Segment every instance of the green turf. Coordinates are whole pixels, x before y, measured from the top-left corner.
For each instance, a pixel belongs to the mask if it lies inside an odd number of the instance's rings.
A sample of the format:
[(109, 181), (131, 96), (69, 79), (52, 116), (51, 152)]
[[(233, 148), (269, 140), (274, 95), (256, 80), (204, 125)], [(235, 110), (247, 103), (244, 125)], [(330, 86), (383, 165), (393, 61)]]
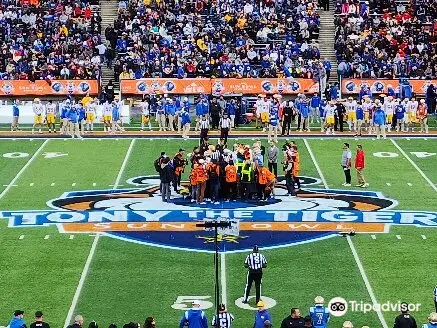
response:
[[(119, 325), (129, 321), (143, 322), (148, 315), (156, 316), (158, 327), (175, 327), (184, 312), (171, 307), (178, 296), (211, 296), (212, 303), (214, 292), (212, 262), (212, 255), (140, 245), (103, 236), (99, 242), (75, 312), (83, 314), (87, 323), (94, 318), (102, 328), (113, 322)], [(94, 237), (85, 234), (69, 239), (69, 235), (58, 233), (57, 227), (29, 228), (6, 228), (6, 221), (0, 221), (0, 261), (6, 264), (0, 274), (0, 287), (4, 301), (0, 303), (0, 325), (6, 325), (14, 309), (23, 308), (29, 322), (31, 312), (42, 309), (52, 326), (62, 326), (65, 319)], [(370, 303), (370, 298), (346, 239), (336, 237), (316, 242), (264, 251), (270, 262), (264, 276), (263, 293), (277, 301), (277, 305), (271, 309), (275, 327), (288, 314), (291, 307), (296, 306), (305, 314), (316, 295), (322, 295), (327, 300), (336, 296)], [(0, 210), (47, 209), (47, 201), (71, 190), (110, 189), (115, 182), (131, 140), (68, 140), (50, 140), (34, 160), (0, 201)], [(377, 234), (376, 240), (367, 234), (358, 235), (352, 239), (378, 301), (405, 301), (423, 303), (423, 308), (415, 315), (422, 324), (433, 307), (432, 298), (433, 279), (437, 234), (433, 228), (391, 227), (390, 234)], [(366, 154), (366, 176), (371, 188), (399, 201), (399, 209), (435, 211), (436, 194), (419, 173), (388, 140), (348, 140), (352, 146), (362, 143)], [(153, 161), (162, 150), (173, 156), (181, 146), (190, 152), (198, 141), (192, 138), (187, 141), (162, 139), (156, 140), (136, 139), (120, 180), (120, 187), (128, 187), (126, 179), (144, 175), (154, 175)], [(235, 327), (242, 328), (253, 324), (253, 311), (240, 309), (234, 303), (243, 293), (246, 272), (242, 264), (247, 253), (226, 254), (227, 304), (236, 317)], [(330, 188), (342, 189), (343, 175), (340, 165), (342, 139), (307, 139), (317, 162)], [(0, 157), (0, 177), (2, 184), (8, 184), (43, 142), (39, 141), (0, 141), (0, 153), (20, 151), (29, 153), (30, 157), (22, 159), (8, 159)], [(396, 139), (398, 144), (435, 184), (437, 176), (435, 169), (437, 162), (436, 156), (420, 159), (409, 153), (413, 151), (436, 152), (437, 140), (406, 140)], [(381, 327), (377, 315), (373, 313), (348, 313), (344, 318), (334, 318), (330, 327), (340, 326), (342, 321), (351, 319), (356, 328), (366, 324), (372, 327)], [(297, 138), (301, 159), (301, 175), (319, 177), (318, 172), (302, 140)], [(377, 152), (393, 152), (400, 156), (393, 158), (379, 158), (372, 155)], [(68, 156), (47, 159), (42, 155), (46, 152), (63, 152)], [(383, 314), (390, 327), (395, 313)], [(211, 307), (207, 312), (209, 320), (214, 312)], [(254, 140), (246, 139), (240, 142), (252, 144)], [(188, 176), (188, 168), (183, 177)]]

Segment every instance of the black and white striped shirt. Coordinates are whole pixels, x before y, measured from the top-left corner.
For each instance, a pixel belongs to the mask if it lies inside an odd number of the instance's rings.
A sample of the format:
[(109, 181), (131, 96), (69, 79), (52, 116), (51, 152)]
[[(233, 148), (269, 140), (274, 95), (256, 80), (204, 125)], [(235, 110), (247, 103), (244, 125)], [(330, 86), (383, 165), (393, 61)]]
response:
[(209, 129), (209, 121), (207, 120), (200, 120), (200, 128), (201, 130), (208, 129)]
[(221, 154), (219, 150), (214, 150), (216, 151), (212, 152), (211, 157), (211, 159), (215, 160), (219, 160), (221, 155)]
[(437, 301), (437, 284), (434, 289), (434, 299), (436, 303)]
[(231, 120), (228, 118), (221, 118), (220, 123), (220, 127), (223, 129), (230, 128), (231, 124)]
[(212, 320), (212, 325), (213, 327), (224, 328), (230, 328), (232, 323), (234, 319), (234, 316), (231, 314), (227, 312), (222, 312), (218, 314), (219, 321), (218, 319), (218, 324), (216, 327), (216, 316), (215, 314)]
[(259, 253), (251, 253), (246, 257), (245, 264), (249, 269), (250, 270), (260, 270), (267, 265), (267, 261), (264, 255), (263, 255)]

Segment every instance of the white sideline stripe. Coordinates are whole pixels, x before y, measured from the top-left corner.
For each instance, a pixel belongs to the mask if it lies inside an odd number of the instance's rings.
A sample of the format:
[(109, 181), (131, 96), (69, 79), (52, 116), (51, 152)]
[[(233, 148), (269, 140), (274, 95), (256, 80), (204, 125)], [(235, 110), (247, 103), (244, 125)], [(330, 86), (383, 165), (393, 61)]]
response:
[(324, 176), (317, 161), (316, 160), (314, 155), (307, 140), (305, 139), (303, 139), (305, 145), (312, 160), (320, 177), (325, 189), (328, 189), (328, 185)]
[(399, 241), (401, 238), (401, 236), (400, 235), (396, 235), (396, 237)]
[(421, 235), (421, 238), (425, 240), (426, 239), (428, 238), (424, 235)]
[[(366, 274), (364, 270), (364, 268), (358, 255), (350, 236), (346, 236), (348, 243), (353, 255), (356, 262), (361, 275), (368, 292), (374, 306), (378, 303)], [(381, 311), (377, 306), (377, 311), (374, 312), (376, 312), (379, 319), (383, 328), (388, 328), (387, 322), (386, 322), (384, 317)]]
[(220, 258), (221, 264), (220, 262), (221, 268), (221, 302), (226, 305), (227, 305), (227, 289), (226, 270), (226, 256), (225, 252), (221, 252), (223, 253), (220, 253)]
[(25, 236), (24, 235), (20, 235), (19, 239), (21, 240), (24, 239)]
[(79, 282), (74, 295), (73, 298), (72, 303), (68, 312), (67, 317), (64, 324), (64, 328), (65, 328), (69, 325), (74, 313), (80, 294), (82, 289), (93, 257), (95, 253), (96, 248), (100, 235), (101, 234), (96, 234), (96, 236), (93, 241), (92, 245), (83, 270), (81, 274)]
[[(378, 303), (374, 293), (367, 277), (365, 273), (364, 269), (350, 236), (346, 236), (347, 240), (361, 275), (367, 290), (370, 297), (374, 306)], [(328, 189), (328, 185), (324, 176), (322, 172), (306, 139), (303, 140), (313, 162), (324, 185), (325, 189)], [(377, 314), (383, 328), (388, 328), (388, 326), (379, 308)]]
[(393, 144), (402, 154), (411, 164), (420, 174), (425, 180), (432, 188), (435, 192), (437, 192), (437, 188), (436, 186), (424, 173), (417, 165), (406, 153), (397, 143), (395, 140), (391, 139), (391, 141)]
[[(95, 253), (100, 236), (100, 233), (96, 233), (94, 236), (93, 242), (82, 272), (80, 278), (79, 282), (72, 300), (72, 302), (68, 312), (67, 317), (64, 323), (64, 328), (69, 326), (74, 314), (83, 286), (91, 264), (93, 258)], [(121, 166), (115, 182), (112, 189), (116, 189), (119, 185), (123, 172), (126, 166), (136, 139), (132, 139)]]
[(1, 200), (4, 196), (9, 190), (15, 184), (19, 178), (27, 168), (35, 159), (39, 154), (46, 144), (48, 143), (49, 139), (48, 139), (41, 144), (41, 145), (29, 160), (21, 169), (14, 178), (0, 194), (0, 198)]
[(371, 235), (372, 240), (373, 239), (376, 239), (376, 235)]
[(46, 240), (50, 238), (50, 235), (45, 235), (44, 239)]

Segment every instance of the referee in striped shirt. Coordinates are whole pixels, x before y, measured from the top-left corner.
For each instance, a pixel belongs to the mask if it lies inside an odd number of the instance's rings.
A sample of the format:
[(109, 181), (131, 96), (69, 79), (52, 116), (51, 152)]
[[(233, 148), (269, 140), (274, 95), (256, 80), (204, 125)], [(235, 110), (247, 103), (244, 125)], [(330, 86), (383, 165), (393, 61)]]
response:
[(433, 290), (434, 296), (434, 301), (436, 313), (437, 311), (437, 284), (434, 288), (434, 292)]
[(199, 125), (200, 125), (200, 145), (202, 145), (206, 137), (207, 139), (208, 135), (208, 134), (210, 126), (209, 120), (206, 115), (203, 115)]
[(220, 304), (219, 306), (218, 321), (215, 314), (212, 320), (212, 327), (219, 328), (231, 328), (232, 323), (234, 319), (234, 316), (226, 311), (226, 308), (224, 304)]
[(227, 114), (228, 113), (224, 113), (222, 118), (220, 120), (219, 124), (221, 131), (220, 139), (223, 139), (225, 144), (227, 144), (227, 141), (230, 129), (231, 129), (231, 121)]
[(267, 260), (263, 254), (259, 253), (259, 249), (256, 244), (253, 248), (253, 252), (247, 256), (244, 265), (248, 269), (243, 303), (248, 303), (248, 299), (250, 292), (251, 287), (253, 282), (255, 282), (256, 292), (256, 303), (260, 302), (261, 292), (261, 286), (262, 282), (263, 268), (267, 268)]

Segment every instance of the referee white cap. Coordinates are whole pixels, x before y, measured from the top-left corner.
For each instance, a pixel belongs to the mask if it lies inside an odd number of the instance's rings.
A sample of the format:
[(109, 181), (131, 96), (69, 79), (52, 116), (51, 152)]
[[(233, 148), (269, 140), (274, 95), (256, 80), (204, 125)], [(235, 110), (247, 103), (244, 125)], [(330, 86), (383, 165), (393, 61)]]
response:
[(193, 300), (192, 303), (192, 305), (199, 305), (200, 307), (200, 301), (198, 300)]

